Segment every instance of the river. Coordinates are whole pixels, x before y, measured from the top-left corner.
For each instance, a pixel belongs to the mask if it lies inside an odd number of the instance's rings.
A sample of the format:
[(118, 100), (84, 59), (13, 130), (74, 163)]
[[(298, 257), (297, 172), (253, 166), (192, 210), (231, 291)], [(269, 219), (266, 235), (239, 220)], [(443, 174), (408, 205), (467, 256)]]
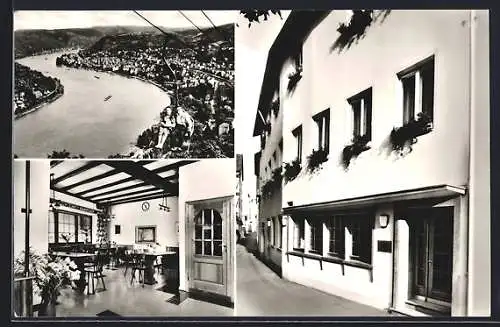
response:
[[(139, 80), (107, 73), (56, 66), (54, 61), (60, 53), (23, 58), (16, 61), (48, 76), (59, 78), (64, 88), (64, 95), (55, 101), (43, 106), (38, 110), (13, 121), (13, 152), (21, 158), (45, 158), (54, 150), (61, 151), (65, 149), (74, 155), (81, 154), (88, 158), (106, 158), (110, 155), (127, 152), (135, 142), (140, 133), (151, 126), (163, 108), (171, 102), (168, 94), (156, 86)], [(103, 101), (108, 95), (112, 96), (109, 100)]]

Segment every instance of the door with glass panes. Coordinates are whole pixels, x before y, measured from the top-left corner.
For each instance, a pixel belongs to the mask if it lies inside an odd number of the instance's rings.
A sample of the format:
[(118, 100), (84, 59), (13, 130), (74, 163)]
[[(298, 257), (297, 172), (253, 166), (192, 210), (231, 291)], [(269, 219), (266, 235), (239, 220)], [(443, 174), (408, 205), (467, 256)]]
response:
[(192, 241), (190, 267), (190, 288), (213, 293), (229, 297), (228, 290), (229, 275), (228, 270), (228, 261), (230, 258), (230, 243), (231, 235), (230, 231), (231, 203), (232, 197), (220, 199), (193, 202), (187, 203), (188, 218), (191, 222), (190, 224), (189, 237)]
[(453, 207), (434, 207), (436, 208), (415, 209), (410, 212), (411, 242), (412, 255), (410, 264), (412, 277), (412, 294), (414, 299), (425, 301), (439, 301), (451, 303), (452, 281), (453, 253)]

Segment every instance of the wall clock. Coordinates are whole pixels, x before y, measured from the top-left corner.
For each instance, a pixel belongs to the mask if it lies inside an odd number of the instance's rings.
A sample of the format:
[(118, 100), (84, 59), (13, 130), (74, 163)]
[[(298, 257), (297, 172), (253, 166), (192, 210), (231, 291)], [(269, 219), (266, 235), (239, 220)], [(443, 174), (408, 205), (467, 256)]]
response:
[(149, 210), (150, 206), (149, 202), (143, 202), (142, 205), (142, 209), (143, 211), (147, 211)]

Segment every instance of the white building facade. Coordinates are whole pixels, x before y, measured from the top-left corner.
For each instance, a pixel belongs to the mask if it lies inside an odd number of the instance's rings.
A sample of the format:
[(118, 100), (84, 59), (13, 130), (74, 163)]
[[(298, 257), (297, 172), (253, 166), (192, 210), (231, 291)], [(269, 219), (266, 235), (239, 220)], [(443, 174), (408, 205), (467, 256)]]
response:
[[(274, 271), (281, 276), (282, 252), (282, 209), (282, 178), (283, 144), (282, 134), (283, 112), (280, 101), (280, 95), (277, 88), (268, 89), (266, 84), (263, 84), (259, 106), (255, 119), (254, 136), (260, 136), (260, 151), (254, 156), (254, 167), (256, 178), (256, 189), (258, 208), (258, 222), (257, 231), (258, 253), (260, 259)], [(267, 99), (266, 94), (270, 95)]]
[[(261, 151), (257, 156), (260, 188), (277, 165), (287, 166), (281, 191), (266, 199), (261, 191), (259, 243), (259, 252), (267, 259), (281, 264), (283, 278), (376, 307), (411, 315), (490, 316), (490, 286), (489, 91), (489, 31), (488, 12), (467, 10), (443, 11), (419, 11), (361, 12), (342, 11), (322, 12), (292, 12), (270, 51), (254, 135), (266, 135)], [(280, 109), (277, 118), (264, 106), (279, 98)], [(362, 34), (359, 29), (360, 21), (369, 23)], [(274, 242), (276, 230), (282, 230), (278, 243)], [(280, 153), (276, 165), (272, 159), (275, 151)], [(361, 36), (349, 45), (349, 37)], [(280, 198), (282, 219), (276, 201)], [(264, 130), (270, 120), (270, 133)], [(282, 163), (280, 148), (281, 143), (283, 147)]]

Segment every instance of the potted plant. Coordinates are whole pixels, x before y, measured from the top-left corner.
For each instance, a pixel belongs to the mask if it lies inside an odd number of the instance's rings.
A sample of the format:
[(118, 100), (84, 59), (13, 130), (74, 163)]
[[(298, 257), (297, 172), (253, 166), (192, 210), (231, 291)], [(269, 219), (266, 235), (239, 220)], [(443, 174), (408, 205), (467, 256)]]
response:
[(345, 146), (342, 152), (342, 161), (345, 169), (347, 169), (350, 163), (351, 159), (356, 157), (363, 152), (370, 149), (370, 146), (368, 146), (369, 139), (367, 135), (360, 136), (356, 135), (352, 140), (351, 144)]
[(295, 179), (300, 172), (301, 170), (301, 166), (300, 162), (298, 158), (297, 158), (292, 161), (284, 164), (284, 172), (283, 176), (285, 180), (285, 184)]
[(271, 108), (275, 117), (277, 117), (279, 112), (280, 106), (280, 101), (281, 100), (277, 99), (273, 101), (271, 105)]
[[(74, 286), (74, 281), (80, 280), (80, 272), (75, 263), (68, 258), (64, 259), (57, 257), (52, 257), (47, 254), (39, 254), (30, 249), (29, 258), (29, 274), (34, 277), (34, 292), (40, 296), (42, 300), (38, 314), (40, 316), (56, 316), (56, 303), (61, 290), (69, 286)], [(20, 256), (15, 259), (14, 264), (14, 271), (17, 276), (23, 274), (25, 267), (24, 250)]]
[(288, 91), (291, 92), (293, 91), (298, 83), (302, 77), (302, 67), (298, 66), (300, 67), (296, 67), (295, 71), (291, 73), (288, 77), (289, 80), (288, 85)]
[(417, 114), (417, 119), (412, 119), (402, 126), (398, 128), (393, 128), (390, 135), (390, 141), (392, 145), (392, 151), (398, 151), (402, 156), (404, 148), (408, 148), (410, 153), (412, 150), (412, 145), (417, 142), (417, 137), (428, 133), (432, 131), (433, 127), (431, 118), (427, 113), (421, 112)]
[(326, 162), (328, 159), (328, 152), (321, 148), (317, 150), (313, 150), (311, 154), (307, 157), (308, 161), (308, 165), (307, 168), (310, 173), (314, 173), (315, 171), (321, 167), (322, 163)]

